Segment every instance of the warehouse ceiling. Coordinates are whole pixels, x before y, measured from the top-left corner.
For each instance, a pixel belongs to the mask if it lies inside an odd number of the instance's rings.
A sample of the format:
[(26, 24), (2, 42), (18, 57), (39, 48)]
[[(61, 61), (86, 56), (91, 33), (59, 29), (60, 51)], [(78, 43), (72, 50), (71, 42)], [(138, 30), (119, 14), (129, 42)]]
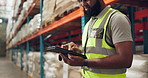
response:
[(7, 18), (12, 16), (13, 14), (13, 7), (14, 3), (13, 5), (14, 0), (0, 0), (0, 18)]

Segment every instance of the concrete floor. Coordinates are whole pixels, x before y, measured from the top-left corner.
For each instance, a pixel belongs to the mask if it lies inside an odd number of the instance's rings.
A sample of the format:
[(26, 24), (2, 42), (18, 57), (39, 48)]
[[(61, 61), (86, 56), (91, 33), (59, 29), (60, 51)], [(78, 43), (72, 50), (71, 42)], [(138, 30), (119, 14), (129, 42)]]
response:
[(0, 57), (0, 78), (29, 78), (27, 74), (27, 73), (24, 72), (19, 69), (21, 68), (18, 67), (12, 62), (8, 59), (4, 57)]

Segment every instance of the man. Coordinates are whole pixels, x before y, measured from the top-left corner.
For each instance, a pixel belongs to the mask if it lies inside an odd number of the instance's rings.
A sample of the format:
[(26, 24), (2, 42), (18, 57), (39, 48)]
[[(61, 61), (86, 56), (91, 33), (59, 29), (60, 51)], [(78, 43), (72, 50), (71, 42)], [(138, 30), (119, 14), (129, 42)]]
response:
[[(82, 66), (82, 74), (84, 77), (85, 78), (126, 78), (125, 71), (126, 73), (126, 68), (129, 68), (131, 65), (133, 56), (132, 45), (132, 41), (130, 24), (128, 19), (125, 15), (118, 11), (111, 8), (105, 4), (103, 0), (80, 0), (80, 2), (82, 5), (83, 6), (85, 15), (90, 19), (87, 23), (85, 27), (84, 32), (82, 38), (83, 53), (87, 56), (87, 59), (84, 59), (78, 56), (77, 56), (70, 55), (66, 56), (62, 54), (59, 55), (63, 58), (64, 62), (72, 66)], [(77, 45), (72, 42), (61, 46), (63, 48), (67, 49), (72, 50), (75, 52), (80, 51), (77, 47)]]

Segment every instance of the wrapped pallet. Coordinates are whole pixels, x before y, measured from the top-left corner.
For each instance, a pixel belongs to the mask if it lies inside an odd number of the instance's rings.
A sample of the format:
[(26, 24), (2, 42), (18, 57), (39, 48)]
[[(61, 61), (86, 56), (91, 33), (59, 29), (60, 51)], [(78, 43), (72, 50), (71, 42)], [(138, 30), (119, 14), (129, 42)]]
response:
[(17, 61), (16, 65), (19, 67), (21, 67), (20, 64), (20, 59), (21, 55), (20, 52), (17, 52)]
[(32, 18), (28, 25), (28, 29), (30, 33), (27, 35), (30, 35), (35, 32), (40, 28), (40, 24), (41, 20), (40, 17), (41, 15), (40, 14), (36, 14), (33, 19)]
[(27, 59), (26, 51), (23, 51), (23, 58), (22, 59), (23, 71), (26, 71), (27, 67), (27, 61), (26, 57)]
[(56, 20), (56, 17), (62, 17), (62, 15), (66, 12), (67, 13), (73, 9), (75, 9), (75, 8), (80, 6), (80, 5), (77, 0), (44, 0), (43, 15), (43, 25), (47, 26), (44, 24), (49, 24), (54, 23), (52, 22)]
[(32, 78), (40, 78), (40, 52), (35, 52), (33, 58), (33, 73)]
[(29, 69), (28, 74), (33, 78), (40, 78), (40, 52), (30, 52), (28, 55), (28, 61)]
[[(44, 64), (44, 68), (45, 78), (57, 78), (61, 78), (63, 73), (62, 72), (62, 63), (57, 60), (58, 56), (57, 54), (52, 53), (48, 53), (44, 55), (45, 60)], [(59, 77), (59, 76), (60, 76), (61, 77)]]
[(68, 69), (68, 78), (82, 78), (82, 75), (80, 71), (81, 69), (81, 67), (79, 67), (69, 66)]
[(78, 1), (79, 0), (57, 0), (56, 2), (56, 6), (54, 14), (55, 18), (57, 16), (61, 16), (64, 12), (69, 11), (75, 8), (80, 6), (80, 5)]
[(20, 8), (19, 7), (22, 1), (23, 0), (17, 0), (16, 2), (15, 0), (14, 7), (14, 12), (13, 16), (16, 17), (18, 13), (18, 11)]
[(140, 55), (134, 55), (133, 60), (133, 62), (131, 68), (128, 69), (126, 75), (127, 73), (127, 78), (148, 78), (148, 54), (142, 54)]
[[(58, 59), (58, 54), (52, 53), (46, 53), (48, 54), (44, 55), (45, 60), (44, 67), (45, 78), (66, 78), (66, 75), (64, 76), (62, 75), (66, 74), (67, 74), (67, 78), (81, 78), (82, 76), (80, 72), (80, 67), (76, 67), (65, 65), (68, 67), (64, 67), (64, 65), (65, 63), (56, 59)], [(64, 69), (67, 68), (68, 68), (68, 70)]]
[(139, 71), (131, 70), (127, 70), (127, 74), (126, 72), (127, 78), (148, 78), (148, 73)]
[(43, 24), (48, 23), (46, 22), (50, 22), (55, 18), (53, 16), (56, 5), (56, 1), (58, 0), (44, 0), (43, 13)]
[(28, 72), (29, 76), (31, 76), (32, 78), (33, 74), (33, 57), (34, 53), (32, 52), (31, 51), (28, 55), (28, 65), (29, 71)]
[[(40, 18), (40, 14), (36, 14), (38, 15), (35, 15), (33, 19), (32, 18), (30, 22), (23, 25), (16, 35), (13, 39), (11, 43), (13, 45), (20, 41), (21, 41), (26, 37), (30, 36), (31, 35), (35, 32), (40, 28), (40, 20), (41, 22)], [(14, 33), (14, 32), (17, 27), (16, 27), (18, 23), (15, 23), (15, 27), (14, 25), (12, 32)]]

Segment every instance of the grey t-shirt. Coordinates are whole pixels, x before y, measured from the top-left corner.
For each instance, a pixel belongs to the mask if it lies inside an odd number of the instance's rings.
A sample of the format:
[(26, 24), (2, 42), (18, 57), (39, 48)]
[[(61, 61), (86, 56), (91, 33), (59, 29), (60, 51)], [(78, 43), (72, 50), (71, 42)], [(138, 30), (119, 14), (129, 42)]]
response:
[(126, 16), (119, 12), (116, 12), (116, 13), (112, 15), (108, 25), (109, 25), (108, 28), (109, 26), (110, 35), (112, 36), (109, 36), (113, 38), (111, 38), (113, 43), (113, 44), (125, 41), (132, 41), (131, 28), (130, 22), (127, 16)]

